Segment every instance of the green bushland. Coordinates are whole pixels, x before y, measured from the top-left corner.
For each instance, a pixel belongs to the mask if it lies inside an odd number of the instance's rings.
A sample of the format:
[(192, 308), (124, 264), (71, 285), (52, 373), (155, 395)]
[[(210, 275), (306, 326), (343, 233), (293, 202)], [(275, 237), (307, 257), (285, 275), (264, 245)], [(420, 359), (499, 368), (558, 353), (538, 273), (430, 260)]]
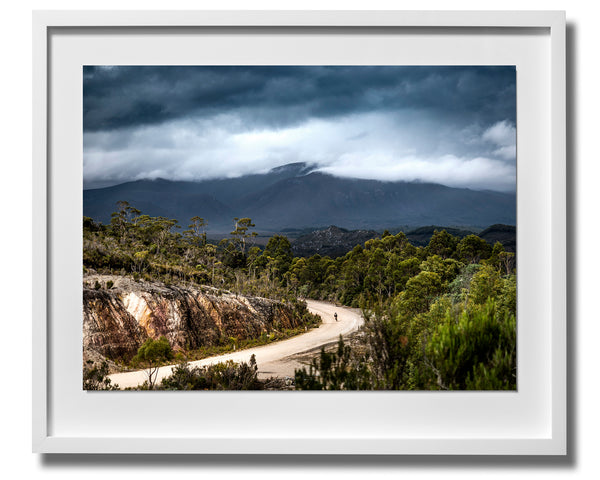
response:
[[(458, 239), (444, 230), (435, 232), (427, 247), (413, 246), (402, 232), (393, 235), (386, 231), (381, 237), (356, 246), (345, 255), (334, 259), (317, 255), (307, 258), (293, 257), (290, 241), (283, 235), (272, 236), (263, 250), (253, 245), (254, 225), (249, 218), (234, 219), (231, 237), (214, 244), (209, 242), (204, 231), (207, 223), (200, 217), (192, 218), (187, 230), (180, 232), (176, 220), (144, 215), (126, 202), (119, 202), (110, 225), (101, 225), (84, 216), (84, 269), (132, 276), (136, 279), (209, 286), (243, 295), (253, 295), (293, 302), (302, 297), (327, 300), (362, 309), (366, 321), (358, 345), (346, 345), (342, 339), (337, 351), (322, 353), (310, 367), (296, 372), (296, 388), (306, 389), (516, 389), (516, 281), (515, 256), (498, 243), (492, 246), (474, 234)], [(187, 352), (189, 358), (194, 359), (275, 340), (270, 337), (247, 340), (243, 344), (227, 338), (214, 350)], [(299, 331), (275, 333), (278, 340)]]
[[(105, 274), (129, 275), (135, 280), (161, 281), (166, 284), (177, 284), (206, 285), (248, 296), (259, 296), (273, 299), (295, 301), (296, 297), (284, 279), (293, 259), (291, 244), (286, 236), (274, 235), (263, 250), (252, 243), (257, 233), (252, 231), (254, 225), (249, 218), (233, 218), (231, 236), (215, 244), (208, 241), (204, 230), (207, 224), (201, 217), (193, 217), (187, 229), (182, 231), (177, 221), (163, 217), (149, 217), (124, 201), (117, 203), (117, 211), (113, 213), (111, 223), (107, 225), (99, 223), (88, 217), (83, 217), (83, 266), (85, 272), (94, 271)], [(96, 288), (103, 288), (99, 283)]]
[[(317, 282), (305, 284), (308, 291), (323, 298), (345, 298), (350, 304), (361, 307), (365, 316), (364, 334), (358, 348), (352, 349), (341, 339), (337, 352), (323, 352), (309, 367), (296, 371), (296, 388), (301, 389), (488, 390), (516, 389), (516, 274), (514, 268), (514, 255), (504, 250), (499, 243), (491, 247), (473, 235), (459, 241), (443, 231), (435, 234), (427, 247), (418, 248), (408, 244), (402, 234), (368, 241), (364, 247), (357, 247), (339, 261), (318, 260), (329, 263), (330, 272), (339, 279), (336, 283), (324, 282), (322, 289)], [(308, 270), (310, 261), (302, 266)]]
[[(322, 350), (320, 357), (314, 359), (309, 368), (296, 371), (296, 389), (328, 389), (465, 390), (516, 390), (516, 323), (514, 311), (507, 307), (506, 295), (497, 300), (490, 297), (482, 304), (473, 303), (467, 295), (467, 301), (461, 304), (453, 303), (450, 295), (442, 295), (425, 311), (413, 317), (403, 314), (402, 300), (380, 313), (367, 316), (363, 347), (354, 351), (340, 338), (337, 352), (329, 353)], [(508, 287), (504, 294), (514, 298), (514, 283), (509, 279), (504, 279), (502, 288)]]

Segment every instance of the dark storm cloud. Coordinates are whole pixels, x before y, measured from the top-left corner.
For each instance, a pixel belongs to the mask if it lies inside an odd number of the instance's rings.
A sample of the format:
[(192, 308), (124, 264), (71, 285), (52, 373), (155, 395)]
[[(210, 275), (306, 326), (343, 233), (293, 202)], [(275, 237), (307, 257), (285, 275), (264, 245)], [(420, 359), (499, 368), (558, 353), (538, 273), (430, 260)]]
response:
[(158, 124), (174, 119), (240, 112), (246, 122), (278, 128), (300, 123), (308, 118), (326, 118), (375, 110), (416, 109), (429, 111), (445, 118), (460, 117), (485, 124), (500, 119), (515, 121), (515, 76), (513, 67), (227, 67), (189, 67), (150, 66), (146, 67), (84, 67), (84, 131), (97, 131)]
[(340, 176), (386, 180), (424, 180), (454, 186), (514, 191), (516, 171), (516, 73), (514, 67), (370, 67), (366, 66), (324, 67), (253, 66), (249, 67), (108, 67), (83, 67), (84, 184), (88, 188), (144, 178), (163, 178), (179, 180), (196, 180), (254, 173), (292, 162), (307, 162), (326, 172)]

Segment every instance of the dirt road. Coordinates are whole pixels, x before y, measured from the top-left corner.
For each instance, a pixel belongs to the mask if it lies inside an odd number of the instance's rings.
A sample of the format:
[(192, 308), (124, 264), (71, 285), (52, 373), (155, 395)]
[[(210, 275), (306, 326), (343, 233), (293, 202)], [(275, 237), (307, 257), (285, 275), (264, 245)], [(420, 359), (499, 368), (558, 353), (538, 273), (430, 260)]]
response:
[[(337, 341), (340, 334), (344, 336), (358, 329), (363, 322), (360, 310), (336, 306), (328, 302), (307, 300), (307, 304), (310, 311), (321, 316), (323, 323), (317, 328), (297, 337), (267, 345), (248, 349), (228, 354), (208, 358), (190, 363), (191, 366), (202, 366), (232, 360), (236, 362), (248, 361), (253, 353), (256, 357), (260, 378), (277, 377), (293, 377), (295, 369), (302, 365), (297, 361), (288, 357)], [(144, 370), (138, 371), (114, 374), (109, 376), (113, 384), (118, 384), (121, 388), (134, 387), (143, 383), (148, 378)], [(157, 381), (171, 374), (174, 365), (159, 368)], [(337, 311), (339, 321), (335, 321), (334, 315)]]

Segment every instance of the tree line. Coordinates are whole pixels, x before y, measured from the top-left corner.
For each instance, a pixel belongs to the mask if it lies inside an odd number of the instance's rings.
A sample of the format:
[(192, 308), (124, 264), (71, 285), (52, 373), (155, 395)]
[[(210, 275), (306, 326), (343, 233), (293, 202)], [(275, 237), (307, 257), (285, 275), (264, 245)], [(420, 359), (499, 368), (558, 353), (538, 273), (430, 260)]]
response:
[(256, 295), (279, 299), (284, 298), (289, 292), (281, 283), (281, 272), (287, 271), (293, 256), (290, 242), (286, 237), (277, 235), (271, 238), (263, 250), (255, 245), (255, 227), (250, 218), (233, 218), (232, 229), (229, 237), (213, 243), (207, 239), (206, 228), (207, 222), (199, 216), (191, 218), (187, 229), (182, 229), (177, 220), (159, 216), (153, 217), (144, 214), (123, 200), (117, 204), (118, 210), (112, 214), (110, 224), (104, 225), (88, 217), (83, 217), (83, 267), (85, 272), (92, 270), (101, 273), (132, 275), (136, 280), (161, 281), (165, 283), (189, 283), (199, 285), (208, 285), (246, 295)]

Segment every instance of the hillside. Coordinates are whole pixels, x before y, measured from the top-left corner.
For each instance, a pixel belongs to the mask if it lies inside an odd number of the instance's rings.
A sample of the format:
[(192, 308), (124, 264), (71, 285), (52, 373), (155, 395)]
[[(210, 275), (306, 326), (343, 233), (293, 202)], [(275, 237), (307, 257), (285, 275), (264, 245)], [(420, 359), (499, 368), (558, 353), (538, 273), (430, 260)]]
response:
[(312, 170), (308, 164), (299, 163), (282, 166), (265, 173), (226, 179), (219, 179), (196, 182), (178, 182), (163, 180), (142, 180), (99, 189), (84, 190), (84, 215), (107, 224), (118, 200), (125, 200), (148, 215), (175, 218), (186, 227), (190, 218), (197, 215), (207, 219), (209, 226), (208, 231), (219, 233), (231, 231), (232, 217), (251, 217), (258, 231), (277, 232), (287, 229), (317, 228), (324, 225), (337, 225), (347, 229), (379, 230), (400, 225), (416, 226), (435, 225), (478, 226), (482, 228), (492, 224), (514, 224), (516, 219), (516, 203), (514, 194), (449, 187), (437, 184), (409, 182), (390, 182), (336, 177)]

